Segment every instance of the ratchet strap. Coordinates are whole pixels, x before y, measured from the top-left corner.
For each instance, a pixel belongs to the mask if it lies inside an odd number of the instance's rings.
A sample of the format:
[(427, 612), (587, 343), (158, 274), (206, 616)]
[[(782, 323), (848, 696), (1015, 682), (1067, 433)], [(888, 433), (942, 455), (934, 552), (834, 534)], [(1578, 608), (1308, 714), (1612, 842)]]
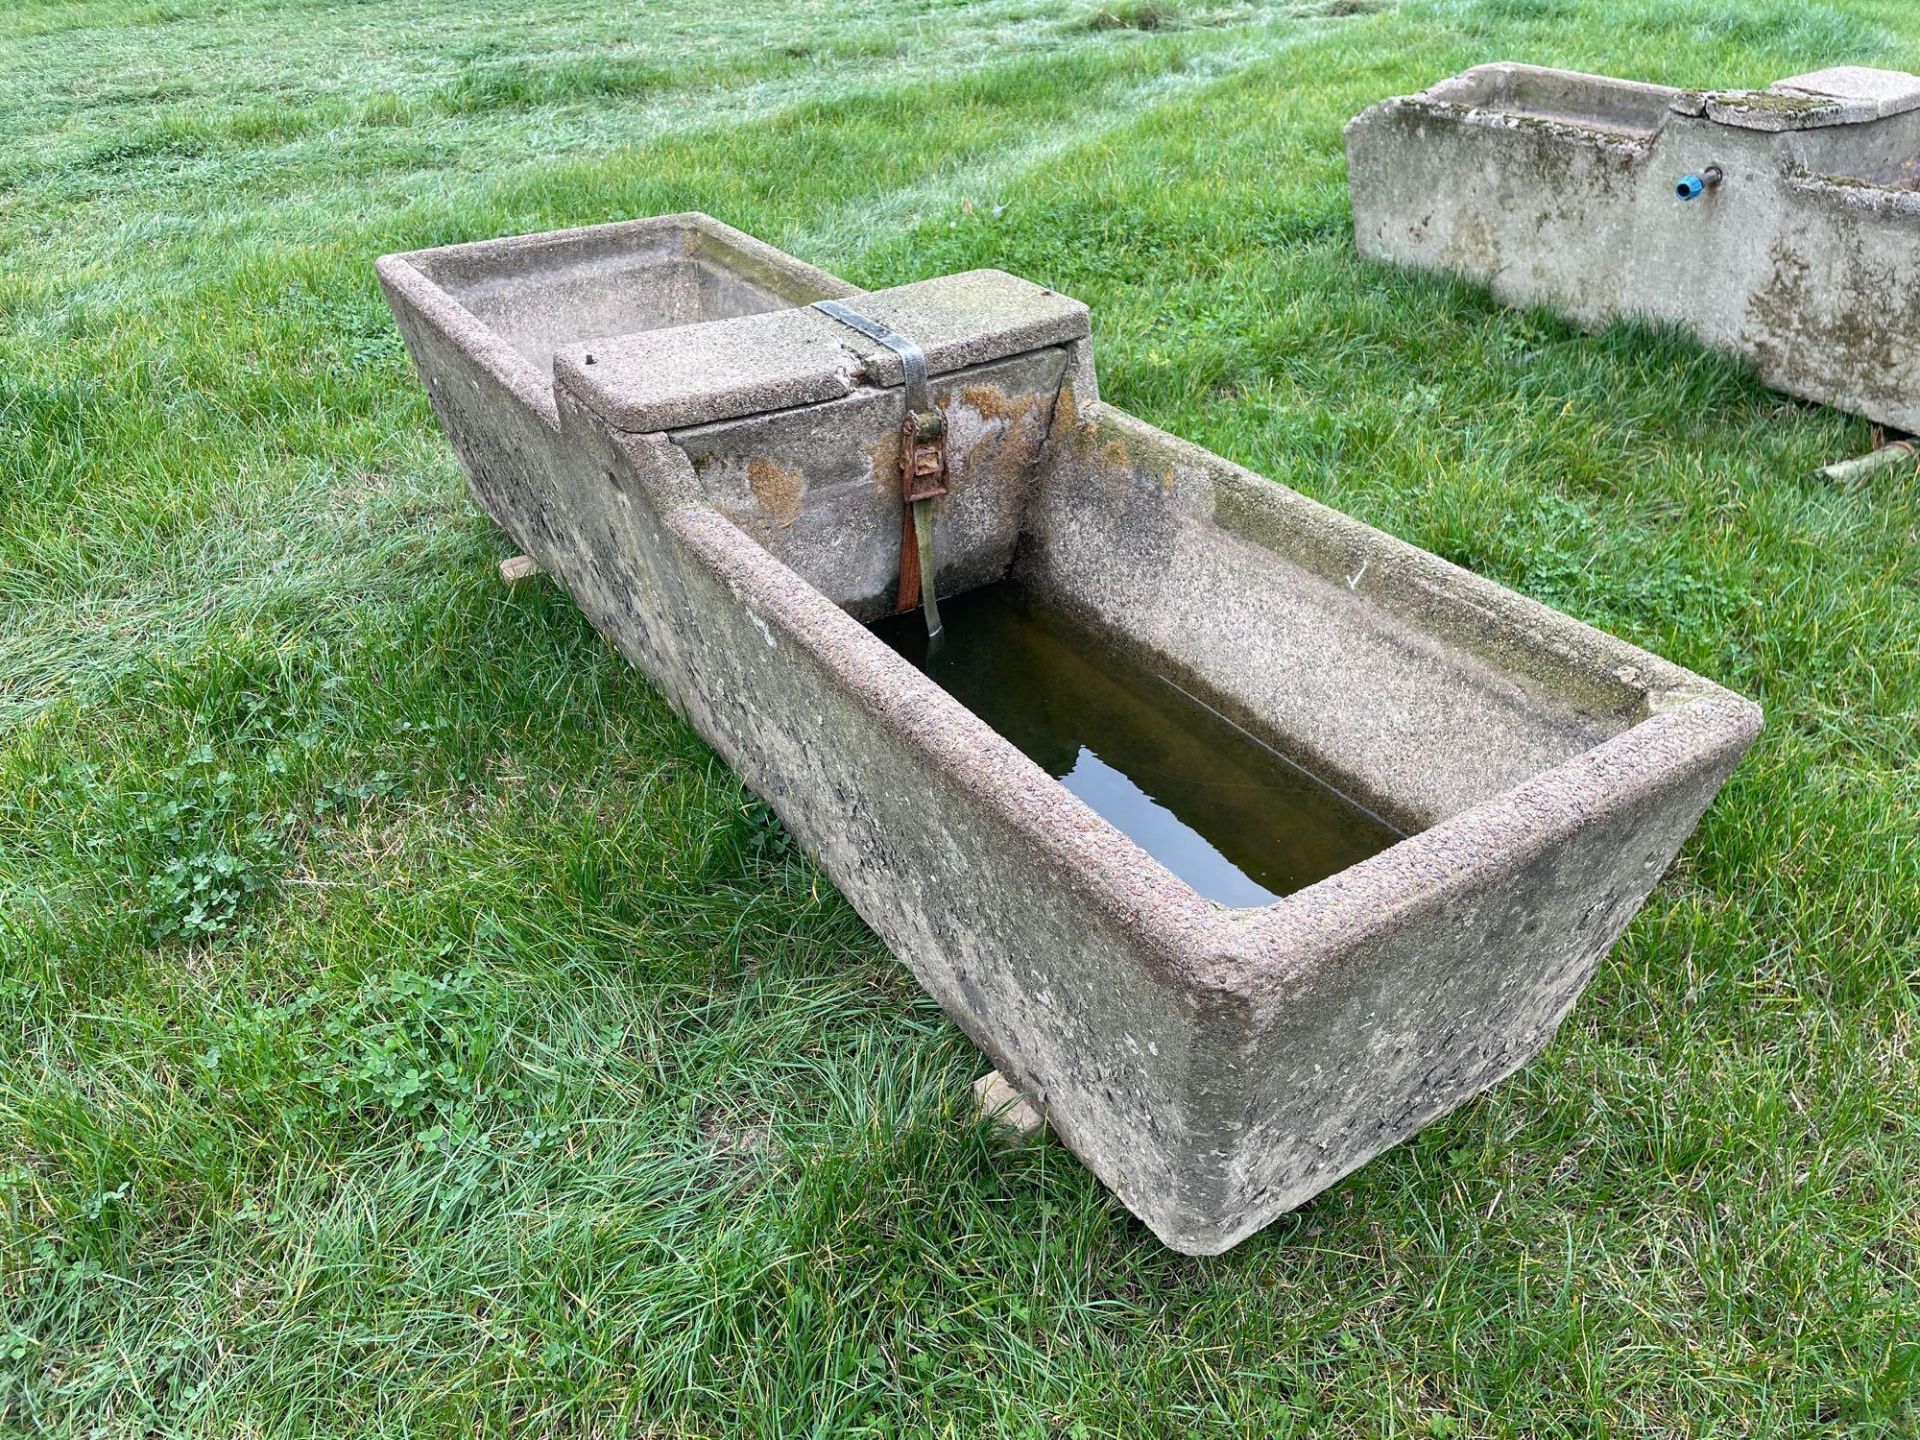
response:
[(933, 499), (948, 493), (944, 420), (931, 403), (925, 354), (913, 340), (834, 300), (820, 300), (811, 307), (892, 351), (901, 359), (906, 413), (901, 426), (900, 469), (904, 515), (896, 614), (921, 606), (925, 614), (929, 639), (939, 638), (942, 628), (936, 597), (933, 544), (934, 530)]

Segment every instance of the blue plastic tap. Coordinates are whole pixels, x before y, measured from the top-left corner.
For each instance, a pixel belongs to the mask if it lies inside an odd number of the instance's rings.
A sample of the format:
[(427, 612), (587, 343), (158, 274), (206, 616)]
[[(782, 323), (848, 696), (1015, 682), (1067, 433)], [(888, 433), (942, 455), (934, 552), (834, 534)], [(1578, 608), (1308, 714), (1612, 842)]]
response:
[(1699, 198), (1706, 190), (1719, 184), (1723, 178), (1723, 172), (1719, 166), (1709, 166), (1702, 173), (1684, 175), (1676, 185), (1676, 195), (1679, 200), (1686, 202)]

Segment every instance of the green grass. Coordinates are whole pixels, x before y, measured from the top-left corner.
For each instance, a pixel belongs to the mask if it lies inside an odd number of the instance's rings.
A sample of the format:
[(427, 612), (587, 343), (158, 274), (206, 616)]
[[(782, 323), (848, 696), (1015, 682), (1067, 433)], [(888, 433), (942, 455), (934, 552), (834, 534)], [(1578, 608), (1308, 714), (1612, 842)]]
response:
[[(1808, 472), (1869, 445), (1866, 423), (1785, 400), (1680, 340), (1624, 327), (1593, 338), (1458, 287), (1363, 266), (1351, 254), (1338, 131), (1363, 105), (1488, 58), (1530, 59), (1676, 83), (1750, 84), (1841, 61), (1920, 70), (1920, 18), (1905, 0), (1471, 0), (1108, 4), (746, 0), (640, 7), (534, 0), (370, 4), (187, 0), (17, 0), (0, 15), (0, 1024), (0, 1431), (85, 1435), (1895, 1436), (1920, 1428), (1920, 760), (1920, 486), (1823, 487)], [(1057, 1146), (1001, 1147), (966, 1111), (980, 1060), (738, 783), (552, 589), (494, 580), (506, 544), (470, 505), (371, 279), (381, 251), (697, 207), (870, 286), (997, 264), (1092, 303), (1106, 397), (1181, 434), (1758, 698), (1770, 726), (1561, 1034), (1536, 1064), (1220, 1259), (1165, 1252)]]

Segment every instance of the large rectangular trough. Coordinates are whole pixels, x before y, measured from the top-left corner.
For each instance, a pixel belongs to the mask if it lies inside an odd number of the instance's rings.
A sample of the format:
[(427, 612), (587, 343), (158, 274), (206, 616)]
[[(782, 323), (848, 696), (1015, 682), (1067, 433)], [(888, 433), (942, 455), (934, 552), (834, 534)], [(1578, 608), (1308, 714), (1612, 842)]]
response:
[[(1756, 706), (1702, 679), (1099, 404), (1084, 306), (1012, 275), (982, 270), (865, 294), (700, 215), (386, 256), (380, 279), (477, 499), (772, 807), (870, 924), (1011, 1081), (1041, 1104), (1057, 1135), (1166, 1243), (1190, 1254), (1219, 1252), (1521, 1065), (1545, 1043), (1760, 727)], [(1308, 768), (1408, 837), (1262, 907), (1232, 908), (1204, 899), (864, 625), (892, 611), (902, 549), (903, 357), (808, 304), (833, 297), (919, 344), (945, 434), (947, 491), (935, 506), (934, 582), (943, 597), (1009, 579), (1032, 604), (1094, 632), (1249, 736)]]
[(1365, 257), (1473, 279), (1508, 304), (1545, 306), (1584, 326), (1598, 329), (1619, 316), (1670, 324), (1752, 364), (1765, 384), (1909, 431), (1920, 428), (1920, 76), (1846, 66), (1784, 79), (1763, 91), (1699, 92), (1503, 62), (1476, 67), (1415, 95), (1383, 100), (1348, 123), (1346, 144), (1357, 245)]

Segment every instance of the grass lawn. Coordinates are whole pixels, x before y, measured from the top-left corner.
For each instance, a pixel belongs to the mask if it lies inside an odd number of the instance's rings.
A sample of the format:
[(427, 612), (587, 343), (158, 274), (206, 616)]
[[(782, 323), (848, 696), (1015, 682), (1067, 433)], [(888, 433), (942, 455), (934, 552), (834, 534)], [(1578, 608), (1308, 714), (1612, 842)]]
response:
[[(1026, 0), (697, 0), (645, 7), (571, 0), (10, 0), (0, 11), (0, 1432), (88, 1435), (1910, 1436), (1920, 1420), (1920, 484), (1904, 477), (1840, 491), (1807, 476), (1870, 445), (1867, 423), (1782, 398), (1681, 340), (1625, 326), (1597, 337), (1353, 257), (1339, 135), (1351, 113), (1476, 62), (1507, 57), (1682, 84), (1752, 85), (1837, 62), (1920, 70), (1920, 9), (1904, 0), (1200, 0), (1094, 8)], [(1000, 1147), (966, 1105), (982, 1061), (726, 769), (550, 586), (498, 584), (506, 542), (472, 506), (373, 283), (380, 252), (696, 208), (871, 287), (992, 264), (1088, 301), (1108, 400), (1760, 700), (1770, 726), (1553, 1045), (1525, 1071), (1217, 1260), (1168, 1253), (1058, 1146)]]

